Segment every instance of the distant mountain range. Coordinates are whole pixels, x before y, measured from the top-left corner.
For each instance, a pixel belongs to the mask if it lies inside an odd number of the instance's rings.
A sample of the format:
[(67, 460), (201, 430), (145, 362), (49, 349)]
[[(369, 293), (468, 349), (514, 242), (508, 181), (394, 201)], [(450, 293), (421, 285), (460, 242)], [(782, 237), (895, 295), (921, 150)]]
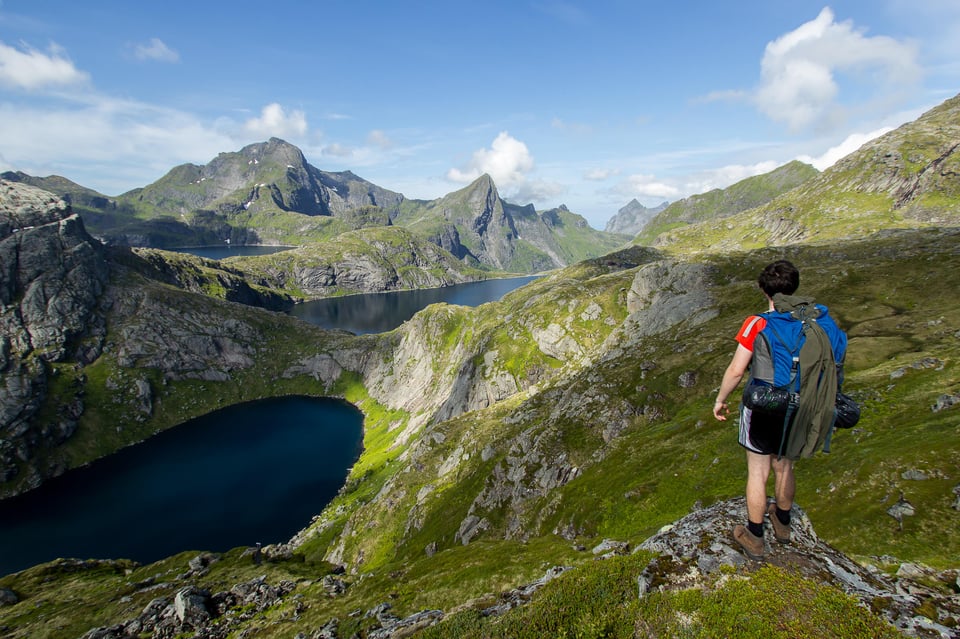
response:
[(463, 189), (434, 201), (412, 200), (363, 179), (350, 172), (326, 172), (309, 165), (299, 148), (273, 137), (267, 142), (248, 145), (237, 152), (222, 153), (206, 165), (181, 164), (155, 182), (112, 198), (57, 176), (40, 178), (17, 172), (4, 173), (0, 177), (42, 188), (64, 197), (82, 217), (90, 232), (111, 244), (157, 248), (225, 244), (281, 244), (300, 245), (321, 242), (359, 228), (405, 226), (470, 265), (503, 271), (529, 273), (560, 267), (580, 260), (595, 257), (625, 244), (631, 236), (593, 230), (584, 218), (563, 207), (538, 213), (532, 205), (518, 206), (502, 200), (491, 177), (484, 175)]

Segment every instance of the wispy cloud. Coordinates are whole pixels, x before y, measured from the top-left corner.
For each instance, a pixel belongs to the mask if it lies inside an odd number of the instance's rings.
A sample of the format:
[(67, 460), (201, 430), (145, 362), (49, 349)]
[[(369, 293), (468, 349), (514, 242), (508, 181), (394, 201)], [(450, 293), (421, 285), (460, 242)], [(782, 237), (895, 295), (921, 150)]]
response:
[(0, 85), (18, 89), (32, 91), (50, 88), (60, 88), (73, 85), (86, 84), (89, 80), (88, 74), (77, 69), (61, 48), (56, 45), (51, 45), (47, 53), (25, 46), (19, 49), (7, 45), (0, 40)]
[(590, 125), (565, 121), (559, 118), (554, 118), (551, 122), (551, 127), (557, 130), (579, 134), (587, 134), (591, 133), (593, 129)]
[(147, 43), (142, 43), (134, 45), (134, 55), (137, 59), (147, 61), (156, 61), (172, 63), (179, 62), (180, 58), (179, 53), (166, 45), (161, 39), (154, 37)]
[(384, 131), (380, 130), (371, 130), (367, 136), (367, 143), (372, 146), (377, 147), (384, 150), (389, 149), (394, 145), (393, 141), (388, 137)]

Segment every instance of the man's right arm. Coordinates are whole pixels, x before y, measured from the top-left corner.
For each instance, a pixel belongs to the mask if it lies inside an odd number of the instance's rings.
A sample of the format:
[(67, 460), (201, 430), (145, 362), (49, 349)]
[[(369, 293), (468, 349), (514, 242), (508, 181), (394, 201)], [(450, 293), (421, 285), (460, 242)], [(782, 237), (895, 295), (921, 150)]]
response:
[(754, 353), (739, 343), (734, 355), (724, 374), (713, 409), (713, 414), (718, 421), (725, 421), (729, 408), (726, 400), (739, 384), (748, 369)]

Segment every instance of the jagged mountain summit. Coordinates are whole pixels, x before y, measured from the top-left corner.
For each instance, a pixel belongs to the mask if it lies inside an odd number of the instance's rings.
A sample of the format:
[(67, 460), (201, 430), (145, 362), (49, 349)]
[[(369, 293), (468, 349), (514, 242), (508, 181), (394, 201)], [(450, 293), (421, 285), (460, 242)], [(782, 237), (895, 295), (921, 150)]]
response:
[(619, 210), (606, 224), (604, 230), (608, 232), (624, 234), (635, 236), (658, 214), (668, 206), (669, 202), (665, 201), (655, 207), (649, 208), (644, 206), (634, 198)]

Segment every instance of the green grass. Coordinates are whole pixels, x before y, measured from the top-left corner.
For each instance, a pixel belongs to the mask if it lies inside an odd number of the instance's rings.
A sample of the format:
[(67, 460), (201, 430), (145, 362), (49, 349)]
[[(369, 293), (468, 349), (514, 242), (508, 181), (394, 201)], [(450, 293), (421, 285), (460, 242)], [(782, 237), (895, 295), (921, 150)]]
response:
[(878, 619), (851, 597), (830, 586), (816, 583), (783, 569), (768, 565), (749, 575), (727, 569), (709, 579), (705, 587), (688, 590), (653, 592), (642, 598), (637, 598), (637, 579), (650, 557), (642, 554), (586, 564), (547, 583), (533, 598), (529, 605), (515, 609), (501, 617), (484, 617), (476, 606), (448, 617), (440, 624), (416, 635), (424, 639), (534, 638), (549, 637), (604, 639), (647, 637), (668, 637), (701, 638), (726, 637), (798, 639), (882, 637), (894, 638), (901, 636), (893, 627)]

